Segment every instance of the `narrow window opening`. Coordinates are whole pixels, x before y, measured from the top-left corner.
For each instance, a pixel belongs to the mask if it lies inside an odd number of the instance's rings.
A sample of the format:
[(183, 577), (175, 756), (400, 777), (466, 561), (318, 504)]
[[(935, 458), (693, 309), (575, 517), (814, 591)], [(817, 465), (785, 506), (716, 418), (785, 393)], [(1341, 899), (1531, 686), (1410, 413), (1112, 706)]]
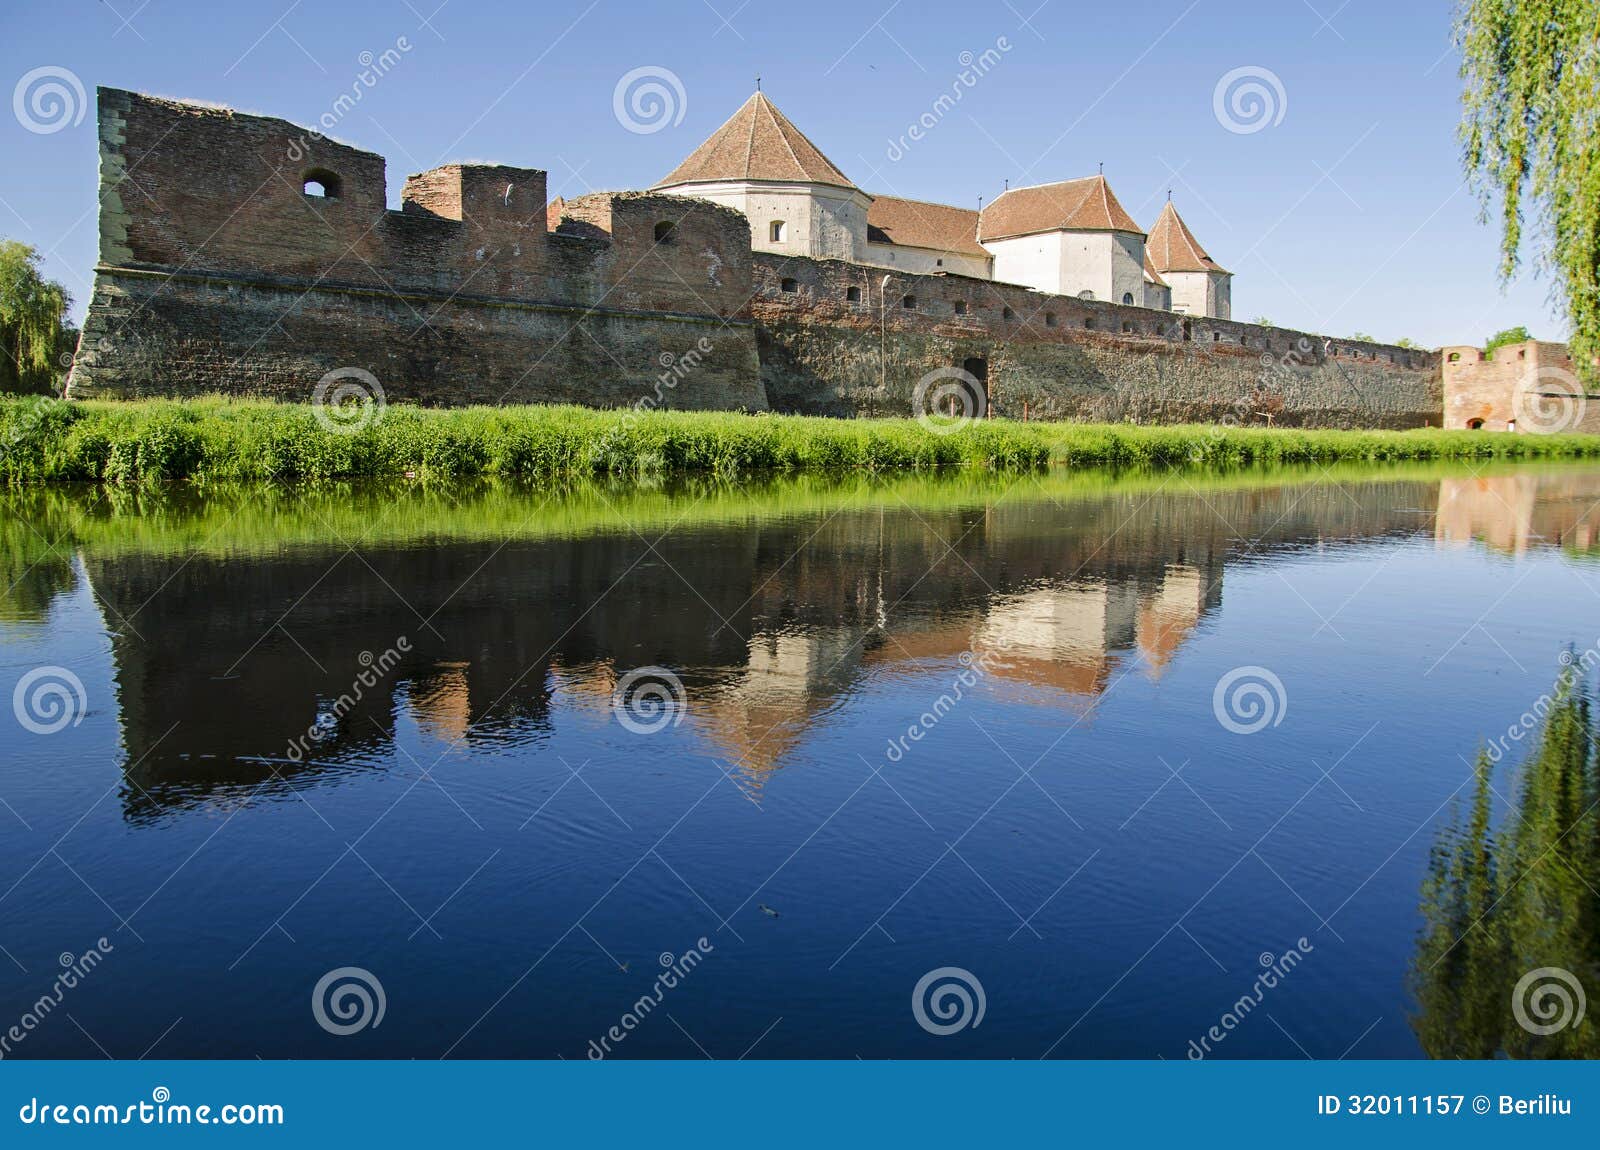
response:
[(1055, 327), (1057, 323), (1057, 318), (1054, 312), (1047, 312), (1045, 315), (1045, 323), (1047, 327)]
[(913, 295), (905, 295), (902, 299), (901, 305), (903, 309), (910, 310), (915, 310), (917, 305), (916, 297)]
[(1008, 307), (1003, 307), (1002, 318), (1007, 321), (1013, 320), (1015, 314), (1012, 308)]
[(1133, 305), (1135, 301), (1132, 293), (1125, 292), (1122, 297), (1122, 303), (1125, 305)]
[(320, 168), (306, 173), (303, 179), (303, 193), (310, 198), (335, 199), (339, 198), (341, 184), (338, 177), (332, 172)]
[(954, 302), (954, 313), (958, 316), (963, 316), (967, 314), (968, 310), (967, 302), (963, 300), (958, 300)]
[(783, 292), (788, 293), (795, 293), (797, 290), (797, 281), (793, 278), (783, 278), (780, 285)]
[(862, 298), (862, 292), (860, 286), (848, 286), (846, 296), (848, 302), (860, 302)]
[(660, 221), (654, 225), (654, 239), (657, 244), (669, 244), (675, 239), (675, 224), (671, 221)]
[(779, 220), (772, 220), (769, 226), (769, 241), (775, 243), (780, 243), (785, 241), (786, 235), (786, 225), (785, 221)]

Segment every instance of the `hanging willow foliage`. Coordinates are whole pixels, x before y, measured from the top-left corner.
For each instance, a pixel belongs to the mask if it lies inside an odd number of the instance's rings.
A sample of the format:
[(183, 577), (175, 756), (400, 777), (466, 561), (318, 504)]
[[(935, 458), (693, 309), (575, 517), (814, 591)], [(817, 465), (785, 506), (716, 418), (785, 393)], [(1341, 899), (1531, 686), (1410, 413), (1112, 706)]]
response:
[(1536, 266), (1551, 276), (1569, 317), (1574, 361), (1589, 366), (1600, 353), (1600, 0), (1462, 0), (1456, 35), (1462, 54), (1464, 164), (1489, 215), (1498, 201), (1501, 226), (1501, 275), (1509, 279), (1519, 266), (1525, 223), (1531, 215), (1529, 246), (1536, 250)]
[(30, 391), (45, 389), (57, 373), (62, 318), (71, 300), (62, 285), (43, 279), (38, 270), (39, 255), (32, 247), (15, 241), (0, 241), (0, 358), (0, 388)]

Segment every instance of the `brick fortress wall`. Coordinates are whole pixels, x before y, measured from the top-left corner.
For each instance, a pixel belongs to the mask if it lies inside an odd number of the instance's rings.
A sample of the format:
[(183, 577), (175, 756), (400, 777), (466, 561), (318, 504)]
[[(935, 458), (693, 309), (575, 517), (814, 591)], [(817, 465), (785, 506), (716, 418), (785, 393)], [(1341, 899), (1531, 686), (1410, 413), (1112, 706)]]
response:
[(1334, 339), (1288, 330), (1039, 293), (1022, 287), (951, 275), (885, 274), (885, 269), (756, 253), (753, 313), (757, 323), (765, 388), (774, 409), (837, 415), (888, 415), (908, 412), (917, 383), (930, 371), (982, 360), (991, 410), (1000, 416), (1144, 423), (1212, 422), (1226, 418), (1281, 426), (1406, 428), (1440, 424), (1441, 396), (1437, 354), (1418, 349)]
[[(668, 407), (791, 411), (835, 415), (910, 415), (918, 381), (931, 371), (972, 365), (985, 375), (992, 408), (999, 416), (1148, 422), (1235, 420), (1289, 426), (1410, 427), (1439, 422), (1442, 400), (1437, 354), (1039, 293), (1020, 287), (949, 275), (902, 275), (860, 265), (752, 253), (744, 216), (706, 201), (645, 193), (600, 193), (546, 207), (546, 173), (529, 168), (450, 164), (407, 178), (399, 211), (386, 208), (385, 160), (280, 120), (101, 88), (101, 257), (69, 393), (82, 398), (245, 393), (305, 402), (326, 372), (356, 366), (374, 373), (391, 400), (431, 405), (556, 401), (620, 407), (651, 395)], [(334, 196), (306, 196), (305, 179), (319, 178)], [(693, 350), (693, 370), (670, 370)]]
[[(400, 212), (386, 209), (384, 158), (321, 138), (285, 121), (100, 89), (101, 251), (93, 296), (69, 390), (76, 397), (172, 396), (221, 392), (306, 401), (325, 372), (354, 365), (374, 373), (390, 399), (434, 405), (509, 402), (628, 404), (659, 392), (666, 407), (765, 409), (748, 308), (751, 269), (748, 228), (742, 215), (701, 200), (636, 193), (592, 195), (569, 204), (574, 219), (547, 227), (545, 172), (488, 165), (448, 165), (408, 178)], [(700, 361), (668, 389), (658, 387), (667, 366), (697, 348)], [(331, 196), (305, 195), (307, 178), (321, 179)], [(657, 240), (656, 227), (670, 222), (670, 234)]]
[(1452, 429), (1477, 428), (1490, 431), (1508, 431), (1513, 419), (1521, 432), (1571, 432), (1600, 433), (1600, 398), (1593, 383), (1586, 384), (1576, 372), (1566, 344), (1528, 341), (1499, 347), (1491, 353), (1469, 346), (1450, 346), (1441, 350), (1445, 426)]

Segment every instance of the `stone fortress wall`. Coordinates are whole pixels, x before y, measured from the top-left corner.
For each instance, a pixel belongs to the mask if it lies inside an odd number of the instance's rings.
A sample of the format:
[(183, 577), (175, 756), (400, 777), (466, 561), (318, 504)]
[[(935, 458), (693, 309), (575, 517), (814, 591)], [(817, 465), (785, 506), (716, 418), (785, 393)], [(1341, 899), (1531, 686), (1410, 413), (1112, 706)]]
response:
[[(1443, 402), (1438, 354), (1064, 296), (952, 274), (910, 275), (845, 262), (753, 252), (745, 216), (708, 200), (643, 192), (598, 193), (547, 207), (544, 171), (488, 165), (450, 164), (407, 178), (399, 211), (385, 206), (385, 160), (281, 120), (101, 88), (101, 258), (69, 395), (118, 398), (226, 393), (306, 401), (326, 373), (351, 366), (373, 373), (391, 401), (436, 404), (547, 402), (860, 415), (911, 415), (919, 382), (932, 371), (967, 371), (1000, 416), (1165, 422), (1223, 419), (1291, 426), (1413, 427), (1439, 423)], [(306, 195), (309, 180), (328, 194)]]

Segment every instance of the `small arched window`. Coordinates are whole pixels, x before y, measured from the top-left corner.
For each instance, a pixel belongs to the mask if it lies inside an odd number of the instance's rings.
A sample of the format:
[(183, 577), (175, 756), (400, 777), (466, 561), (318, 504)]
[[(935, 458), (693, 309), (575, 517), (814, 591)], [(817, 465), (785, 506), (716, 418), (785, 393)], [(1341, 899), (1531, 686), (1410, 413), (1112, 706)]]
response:
[(797, 290), (797, 281), (793, 278), (783, 278), (780, 285), (781, 289), (784, 293), (795, 293)]
[(1052, 328), (1056, 326), (1058, 320), (1054, 312), (1045, 312), (1045, 325)]
[(1127, 305), (1133, 305), (1135, 301), (1132, 293), (1125, 292), (1122, 297), (1122, 304)]
[(654, 225), (654, 239), (657, 244), (667, 244), (673, 242), (675, 238), (676, 227), (674, 221), (660, 221)]
[(962, 300), (958, 300), (954, 302), (954, 314), (958, 316), (965, 316), (968, 312), (968, 306), (966, 301)]
[(785, 221), (779, 220), (772, 220), (769, 225), (769, 241), (775, 243), (780, 243), (785, 241), (786, 235), (786, 225)]
[(915, 310), (917, 305), (916, 297), (910, 294), (903, 296), (901, 305), (903, 309), (911, 310)]
[(1002, 318), (1008, 321), (1013, 320), (1015, 314), (1012, 308), (1008, 307), (1003, 307)]
[(339, 199), (341, 187), (340, 181), (337, 175), (325, 169), (312, 169), (303, 176), (302, 191), (306, 196), (324, 199)]
[(860, 302), (862, 298), (862, 289), (858, 286), (848, 286), (846, 296), (848, 302)]
[(1448, 357), (1449, 362), (1458, 362), (1461, 358), (1459, 352), (1451, 352)]
[(1467, 428), (1473, 430), (1483, 430), (1485, 421), (1480, 418), (1476, 418), (1468, 421)]

